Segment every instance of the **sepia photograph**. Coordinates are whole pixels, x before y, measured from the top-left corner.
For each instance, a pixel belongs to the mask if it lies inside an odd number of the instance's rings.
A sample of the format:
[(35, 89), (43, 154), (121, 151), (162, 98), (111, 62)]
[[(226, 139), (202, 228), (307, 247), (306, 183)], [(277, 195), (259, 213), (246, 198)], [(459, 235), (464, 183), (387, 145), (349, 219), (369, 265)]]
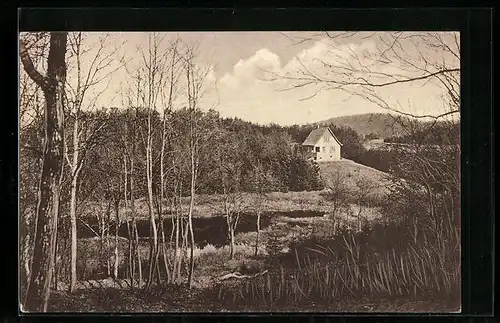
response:
[(417, 313), (460, 313), (462, 309), (460, 143), (460, 33), (451, 31), (334, 31), (77, 32), (19, 32), (19, 306), (21, 313), (226, 313), (230, 312)]

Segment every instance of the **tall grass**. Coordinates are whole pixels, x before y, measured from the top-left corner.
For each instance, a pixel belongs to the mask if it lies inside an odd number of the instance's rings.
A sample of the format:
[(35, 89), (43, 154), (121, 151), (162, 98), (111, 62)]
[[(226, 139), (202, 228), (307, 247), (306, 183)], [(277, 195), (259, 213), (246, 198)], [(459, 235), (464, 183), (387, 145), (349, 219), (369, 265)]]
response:
[(221, 300), (244, 304), (252, 304), (271, 307), (283, 304), (299, 304), (309, 302), (328, 304), (335, 300), (358, 299), (392, 299), (409, 298), (417, 300), (434, 299), (459, 304), (461, 275), (460, 268), (460, 239), (459, 229), (451, 220), (436, 221), (432, 219), (420, 220), (418, 233), (416, 237), (413, 225), (406, 220), (401, 219), (390, 223), (379, 223), (362, 232), (344, 231), (332, 239), (324, 240), (318, 237), (296, 244), (288, 255), (280, 261), (281, 267), (253, 280), (248, 280), (234, 288), (221, 288), (219, 295)]

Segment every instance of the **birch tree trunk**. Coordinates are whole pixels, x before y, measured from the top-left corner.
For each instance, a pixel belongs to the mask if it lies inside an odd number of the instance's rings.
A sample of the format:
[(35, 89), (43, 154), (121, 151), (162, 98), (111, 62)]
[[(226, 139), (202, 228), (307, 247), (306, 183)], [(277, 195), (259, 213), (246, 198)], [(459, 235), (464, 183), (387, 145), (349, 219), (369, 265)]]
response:
[[(126, 220), (128, 239), (128, 273), (130, 280), (130, 285), (133, 289), (134, 272), (133, 255), (133, 233), (130, 226), (130, 222), (127, 216)], [(129, 204), (128, 205), (127, 184), (127, 156), (128, 155), (124, 154), (124, 199), (125, 209), (128, 210)]]
[(111, 277), (111, 265), (109, 256), (110, 248), (110, 240), (109, 233), (110, 229), (111, 211), (111, 205), (112, 201), (110, 199), (109, 204), (108, 211), (106, 214), (106, 223), (105, 221), (106, 228), (105, 232), (106, 242), (106, 250), (105, 255), (106, 261), (107, 277)]
[(230, 236), (230, 258), (231, 260), (234, 259), (234, 247), (235, 249), (234, 242), (234, 228), (231, 223), (230, 226), (230, 230), (229, 228)]
[(258, 254), (259, 245), (260, 231), (260, 224), (261, 212), (260, 205), (257, 211), (257, 219), (256, 223), (257, 227), (256, 239), (255, 250), (254, 255), (257, 256)]
[(193, 148), (191, 154), (191, 168), (192, 166), (191, 175), (190, 200), (188, 216), (189, 233), (190, 241), (190, 266), (189, 270), (188, 283), (190, 289), (193, 283), (194, 261), (194, 244), (195, 242), (194, 237), (192, 215), (194, 206), (195, 192), (196, 177), (195, 166), (196, 168), (195, 161), (195, 153)]
[[(172, 268), (172, 282), (175, 283), (177, 279), (177, 268), (179, 248), (179, 215), (177, 209), (172, 208), (172, 217), (173, 215), (172, 222), (172, 232), (174, 236), (173, 238), (174, 250), (174, 254)], [(172, 206), (175, 202), (175, 196), (176, 192), (174, 190), (174, 194)]]
[[(172, 104), (176, 80), (175, 79), (175, 71), (177, 48), (177, 43), (174, 43), (173, 52), (170, 67), (170, 80), (168, 97), (166, 101), (168, 102), (167, 109), (163, 109), (162, 124), (161, 149), (160, 156), (160, 199), (158, 211), (159, 215), (162, 244), (162, 250), (164, 266), (166, 271), (167, 279), (167, 283), (171, 282), (171, 278), (170, 268), (167, 256), (167, 252), (163, 214), (163, 202), (165, 199), (165, 171), (164, 167), (166, 150), (167, 136), (167, 113), (170, 113), (172, 109)], [(174, 229), (172, 228), (172, 234)]]
[(117, 197), (115, 200), (115, 236), (114, 243), (115, 241), (114, 252), (115, 259), (114, 266), (114, 279), (118, 279), (119, 260), (118, 239), (118, 234), (120, 222), (119, 215), (119, 200)]
[(79, 170), (77, 167), (79, 159), (79, 139), (78, 133), (79, 129), (79, 119), (78, 112), (74, 122), (73, 137), (73, 161), (71, 165), (72, 169), (71, 191), (70, 210), (70, 223), (71, 253), (70, 274), (71, 278), (70, 283), (70, 293), (74, 292), (76, 288), (77, 278), (76, 268), (77, 260), (77, 233), (76, 212), (77, 194), (77, 190)]
[[(173, 278), (175, 282), (176, 281), (180, 278), (181, 258), (181, 250), (180, 246), (181, 230), (181, 212), (179, 211), (179, 207), (180, 199), (177, 199), (177, 192), (174, 192), (174, 201), (176, 203), (176, 212), (175, 231), (175, 261), (173, 270), (173, 274), (176, 276)], [(178, 201), (176, 202), (175, 201), (176, 199)]]
[(194, 253), (195, 241), (193, 229), (193, 221), (192, 221), (196, 187), (197, 174), (200, 154), (199, 151), (201, 132), (198, 126), (197, 113), (197, 105), (201, 97), (200, 92), (202, 88), (203, 82), (208, 73), (208, 69), (204, 70), (204, 74), (200, 74), (200, 70), (196, 68), (194, 48), (187, 47), (186, 52), (183, 58), (186, 75), (186, 87), (189, 116), (189, 140), (188, 147), (190, 154), (190, 170), (191, 174), (190, 193), (190, 199), (188, 215), (188, 227), (190, 239), (190, 260), (188, 284), (191, 289), (193, 283), (194, 261)]
[(227, 191), (225, 186), (223, 174), (221, 174), (221, 178), (223, 178), (223, 182), (222, 184), (223, 188), (224, 204), (224, 208), (226, 215), (226, 221), (228, 228), (228, 236), (230, 244), (230, 259), (232, 260), (234, 257), (234, 233), (233, 216), (232, 212), (229, 208), (229, 204), (228, 199), (229, 199)]
[[(81, 96), (82, 91), (81, 86), (81, 58), (80, 54), (82, 34), (78, 32), (76, 39), (75, 50), (77, 69), (77, 85), (75, 103), (74, 101), (75, 118), (73, 132), (73, 155), (72, 162), (70, 162), (68, 156), (66, 156), (71, 169), (71, 181), (70, 220), (70, 236), (71, 242), (70, 259), (71, 257), (70, 266), (70, 293), (74, 292), (76, 288), (77, 276), (76, 270), (77, 256), (77, 235), (76, 212), (78, 178), (79, 172), (78, 168), (79, 158), (79, 126), (80, 118)], [(67, 155), (67, 150), (65, 152)]]
[(137, 228), (135, 208), (134, 185), (134, 175), (133, 171), (134, 167), (134, 162), (133, 157), (130, 162), (131, 166), (130, 171), (130, 198), (132, 218), (132, 224), (135, 237), (135, 247), (137, 256), (139, 281), (138, 282), (138, 287), (141, 288), (143, 284), (142, 273), (142, 263), (140, 251), (138, 231)]
[[(167, 277), (167, 283), (171, 282), (170, 281), (170, 275), (169, 266), (167, 261), (166, 248), (165, 231), (164, 227), (163, 210), (163, 203), (165, 196), (164, 188), (165, 184), (164, 178), (165, 174), (164, 165), (165, 155), (166, 133), (166, 118), (165, 111), (163, 111), (163, 124), (161, 144), (160, 161), (160, 194), (158, 205), (159, 227), (160, 225), (163, 261)], [(156, 259), (158, 259), (159, 248), (157, 248), (157, 252)]]
[(193, 65), (192, 57), (186, 57), (187, 95), (190, 115), (189, 118), (189, 140), (190, 162), (191, 181), (190, 184), (190, 200), (188, 214), (188, 225), (190, 240), (190, 261), (188, 277), (188, 285), (190, 289), (193, 283), (194, 261), (194, 235), (192, 221), (192, 213), (194, 206), (195, 193), (196, 175), (196, 156), (195, 133), (194, 135), (195, 127), (195, 95), (194, 91), (195, 86), (193, 78)]
[(148, 198), (149, 203), (148, 204), (150, 219), (150, 223), (152, 231), (152, 237), (150, 237), (150, 251), (149, 268), (149, 272), (147, 284), (146, 288), (149, 288), (152, 283), (154, 274), (154, 270), (157, 260), (157, 253), (158, 241), (157, 230), (153, 207), (154, 200), (153, 196), (152, 185), (153, 185), (152, 178), (152, 143), (151, 122), (150, 118), (152, 118), (149, 111), (148, 120), (148, 137), (146, 161)]

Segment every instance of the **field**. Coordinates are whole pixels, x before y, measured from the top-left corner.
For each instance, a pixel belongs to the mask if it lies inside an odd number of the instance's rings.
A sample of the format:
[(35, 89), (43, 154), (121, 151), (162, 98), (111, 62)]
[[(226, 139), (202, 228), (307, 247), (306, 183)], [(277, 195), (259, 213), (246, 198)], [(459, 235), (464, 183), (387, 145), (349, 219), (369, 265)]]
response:
[[(379, 200), (383, 200), (388, 188), (390, 183), (388, 174), (375, 169), (344, 158), (343, 160), (335, 162), (324, 162), (319, 164), (322, 178), (327, 181), (333, 176), (336, 171), (340, 172), (344, 183), (350, 195), (354, 195), (357, 189), (354, 179), (363, 178), (374, 188), (370, 191), (370, 195)], [(326, 189), (321, 191), (281, 192), (271, 192), (266, 194), (263, 211), (266, 212), (290, 212), (298, 210), (329, 213), (333, 204), (322, 196)], [(197, 194), (193, 211), (194, 217), (212, 217), (224, 214), (222, 196), (217, 194)], [(256, 199), (259, 198), (254, 194), (242, 192), (241, 198), (245, 213), (250, 213), (255, 212)], [(141, 198), (136, 201), (136, 209), (138, 218), (148, 218), (148, 211), (145, 197)], [(95, 213), (105, 208), (105, 204), (99, 205), (94, 202), (88, 204), (82, 215), (84, 217)], [(184, 210), (187, 209), (189, 204), (189, 197), (184, 197), (182, 200)], [(125, 210), (123, 203), (120, 206), (120, 215), (126, 216), (129, 212)], [(164, 207), (169, 208), (168, 202), (164, 202)]]

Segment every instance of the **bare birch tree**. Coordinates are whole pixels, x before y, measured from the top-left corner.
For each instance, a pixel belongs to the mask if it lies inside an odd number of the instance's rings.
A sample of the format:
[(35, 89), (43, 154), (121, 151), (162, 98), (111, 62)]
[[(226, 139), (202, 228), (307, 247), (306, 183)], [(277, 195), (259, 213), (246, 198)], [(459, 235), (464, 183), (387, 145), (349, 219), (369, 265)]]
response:
[(253, 166), (252, 174), (251, 179), (250, 190), (256, 195), (255, 205), (254, 205), (257, 217), (256, 222), (256, 237), (254, 255), (257, 256), (259, 251), (260, 244), (261, 218), (263, 209), (264, 210), (267, 198), (267, 193), (271, 191), (272, 186), (275, 181), (270, 172), (266, 170), (262, 161), (259, 157)]
[(209, 68), (203, 68), (196, 64), (196, 48), (186, 44), (183, 56), (183, 66), (186, 78), (186, 88), (187, 106), (189, 113), (189, 126), (188, 143), (190, 158), (190, 171), (191, 175), (190, 188), (190, 200), (188, 214), (188, 225), (190, 244), (190, 259), (188, 280), (188, 284), (191, 289), (193, 283), (194, 261), (194, 252), (195, 242), (192, 221), (196, 190), (196, 183), (200, 156), (199, 152), (202, 135), (199, 123), (200, 123), (199, 105), (204, 92), (204, 83), (209, 72)]
[[(107, 88), (103, 83), (118, 69), (122, 67), (123, 59), (116, 59), (117, 48), (110, 51), (106, 50), (109, 35), (105, 34), (98, 39), (97, 44), (85, 45), (89, 42), (84, 32), (69, 33), (68, 47), (71, 55), (69, 62), (74, 64), (73, 68), (77, 75), (73, 78), (68, 78), (66, 84), (67, 88), (66, 95), (70, 119), (72, 123), (72, 145), (66, 145), (65, 156), (70, 169), (71, 185), (70, 215), (71, 229), (71, 271), (70, 292), (74, 291), (76, 287), (77, 276), (76, 271), (77, 247), (77, 232), (76, 227), (77, 209), (77, 191), (81, 170), (85, 163), (85, 157), (89, 150), (93, 148), (94, 139), (105, 125), (104, 119), (84, 118), (82, 114), (91, 110), (95, 105), (100, 96)], [(90, 62), (87, 69), (86, 61)]]
[(230, 259), (234, 259), (235, 237), (235, 232), (243, 206), (243, 198), (241, 185), (243, 165), (243, 161), (240, 157), (241, 151), (245, 151), (241, 144), (243, 142), (231, 137), (227, 131), (221, 129), (214, 140), (215, 162), (213, 176), (219, 179), (221, 188), (220, 192), (222, 197), (223, 211), (225, 215), (230, 249)]
[[(132, 127), (132, 131), (133, 135), (132, 140), (132, 145), (130, 154), (128, 158), (130, 159), (128, 176), (129, 175), (130, 204), (131, 215), (132, 219), (132, 229), (134, 240), (135, 249), (135, 253), (137, 257), (138, 273), (138, 288), (142, 288), (143, 284), (142, 263), (142, 259), (139, 246), (139, 237), (138, 233), (136, 216), (135, 179), (135, 153), (136, 149), (135, 138), (135, 127)], [(125, 172), (127, 175), (126, 165), (125, 167)]]
[(125, 179), (124, 188), (125, 193), (129, 192), (129, 197), (126, 201), (126, 205), (130, 211), (132, 225), (131, 223), (129, 239), (132, 240), (130, 247), (132, 254), (129, 255), (132, 262), (130, 265), (131, 273), (132, 289), (135, 273), (135, 265), (137, 260), (138, 288), (142, 288), (143, 284), (142, 263), (142, 259), (139, 246), (139, 238), (137, 226), (136, 201), (136, 174), (135, 170), (136, 168), (137, 148), (138, 130), (137, 123), (139, 119), (139, 115), (141, 98), (141, 78), (138, 77), (132, 80), (135, 81), (135, 87), (128, 93), (124, 93), (128, 100), (127, 104), (128, 106), (125, 115), (124, 131), (119, 131), (124, 151), (124, 175)]
[[(164, 105), (161, 140), (160, 163), (161, 173), (163, 173), (163, 161), (165, 154), (165, 145), (164, 147), (165, 136), (166, 118), (172, 103), (174, 87), (172, 84), (170, 95), (165, 95), (164, 91), (168, 86), (169, 78), (168, 69), (176, 65), (168, 60), (169, 54), (174, 51), (175, 47), (168, 48), (163, 36), (158, 33), (150, 33), (148, 36), (148, 43), (146, 47), (139, 50), (141, 56), (140, 67), (137, 69), (135, 78), (137, 82), (138, 102), (145, 110), (147, 114), (146, 127), (146, 132), (144, 142), (148, 205), (151, 232), (150, 243), (147, 289), (151, 287), (154, 277), (158, 275), (158, 258), (159, 254), (158, 231), (158, 225), (155, 213), (155, 204), (160, 222), (163, 199), (158, 200), (155, 193), (155, 182), (158, 182), (152, 168), (157, 158), (154, 154), (154, 138), (158, 129), (157, 120), (158, 104)], [(160, 196), (164, 185), (162, 177), (164, 175), (160, 173)], [(170, 85), (175, 82), (172, 75), (176, 72), (170, 72)], [(163, 102), (164, 97), (167, 102)]]
[[(177, 48), (178, 44), (177, 40), (172, 43), (172, 45), (169, 51), (170, 61), (168, 73), (167, 88), (162, 88), (162, 126), (161, 139), (160, 162), (160, 180), (157, 200), (156, 204), (159, 217), (162, 251), (164, 267), (166, 271), (167, 279), (167, 283), (170, 283), (172, 279), (167, 253), (166, 238), (166, 234), (163, 221), (163, 203), (166, 198), (166, 180), (167, 172), (173, 168), (165, 169), (166, 164), (168, 139), (167, 138), (170, 132), (168, 128), (169, 126), (169, 119), (173, 109), (174, 100), (176, 99), (178, 87), (178, 64), (180, 60)], [(161, 250), (157, 247), (157, 254)], [(154, 256), (158, 259), (158, 255)], [(172, 231), (174, 230), (174, 225)]]
[[(171, 277), (171, 283), (180, 283), (182, 274), (181, 270), (184, 254), (183, 250), (185, 249), (184, 240), (182, 237), (186, 235), (184, 221), (185, 223), (184, 212), (182, 206), (182, 194), (184, 190), (183, 183), (185, 170), (182, 164), (178, 159), (184, 158), (183, 155), (174, 153), (172, 156), (172, 173), (169, 174), (171, 179), (172, 184), (170, 193), (171, 195), (171, 201), (172, 225), (173, 229), (170, 238), (170, 244), (173, 245), (174, 252), (172, 264)], [(169, 138), (170, 145), (176, 147), (172, 141), (176, 140), (171, 132)]]
[(185, 66), (187, 82), (187, 90), (189, 113), (190, 114), (189, 121), (189, 140), (190, 162), (191, 181), (190, 184), (190, 199), (188, 215), (188, 220), (190, 243), (190, 263), (188, 280), (188, 284), (190, 288), (192, 287), (194, 266), (194, 242), (193, 221), (192, 221), (196, 187), (196, 182), (198, 167), (199, 156), (197, 155), (198, 143), (197, 137), (195, 133), (197, 129), (196, 111), (197, 97), (197, 91), (198, 89), (194, 75), (194, 61), (193, 63), (194, 55), (188, 48), (185, 59)]

